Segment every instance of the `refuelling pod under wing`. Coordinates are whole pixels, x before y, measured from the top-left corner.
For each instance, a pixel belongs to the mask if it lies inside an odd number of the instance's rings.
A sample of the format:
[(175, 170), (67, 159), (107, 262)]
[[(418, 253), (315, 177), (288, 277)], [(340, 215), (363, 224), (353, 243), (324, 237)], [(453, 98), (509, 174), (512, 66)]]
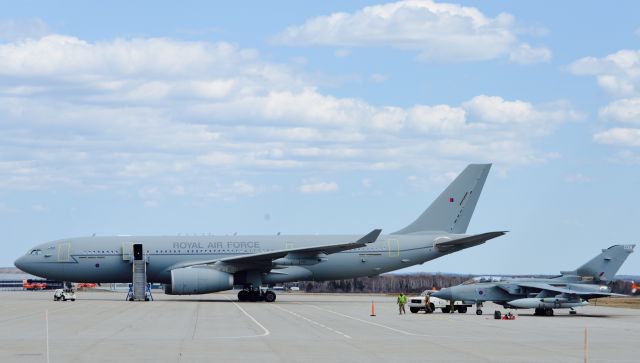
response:
[(188, 267), (171, 270), (171, 285), (165, 285), (165, 293), (171, 295), (180, 295), (203, 294), (233, 289), (233, 275), (228, 273), (209, 268)]

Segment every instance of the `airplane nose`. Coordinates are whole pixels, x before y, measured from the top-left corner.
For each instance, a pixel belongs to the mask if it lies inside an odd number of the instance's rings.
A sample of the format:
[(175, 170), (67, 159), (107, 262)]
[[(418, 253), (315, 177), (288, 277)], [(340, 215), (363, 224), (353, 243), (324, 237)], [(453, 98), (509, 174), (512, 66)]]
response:
[(15, 266), (16, 267), (22, 271), (26, 271), (24, 270), (25, 264), (25, 257), (23, 256), (15, 260), (14, 264)]
[(431, 296), (446, 300), (451, 300), (452, 294), (450, 289), (449, 288), (445, 288), (438, 291), (432, 293)]

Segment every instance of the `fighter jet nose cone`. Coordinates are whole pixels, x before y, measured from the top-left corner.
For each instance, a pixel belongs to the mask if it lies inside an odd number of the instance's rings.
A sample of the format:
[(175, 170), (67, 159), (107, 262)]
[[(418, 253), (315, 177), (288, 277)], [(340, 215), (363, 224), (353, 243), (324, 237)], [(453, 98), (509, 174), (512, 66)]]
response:
[(451, 290), (448, 288), (446, 288), (435, 292), (430, 295), (441, 299), (450, 300), (451, 298)]

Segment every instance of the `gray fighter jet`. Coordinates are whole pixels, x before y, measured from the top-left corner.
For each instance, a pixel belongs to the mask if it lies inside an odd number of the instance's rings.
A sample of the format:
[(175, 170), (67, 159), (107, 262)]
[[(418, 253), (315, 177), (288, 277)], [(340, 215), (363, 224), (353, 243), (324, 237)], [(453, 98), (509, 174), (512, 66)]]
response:
[(447, 288), (434, 292), (432, 296), (451, 301), (463, 300), (468, 303), (475, 303), (477, 308), (476, 314), (482, 315), (482, 302), (490, 301), (508, 308), (535, 309), (535, 315), (553, 316), (553, 308), (569, 308), (571, 314), (575, 314), (574, 307), (587, 305), (589, 299), (610, 296), (616, 296), (607, 285), (633, 250), (636, 245), (614, 245), (604, 250), (590, 261), (573, 271), (564, 271), (558, 276), (550, 278), (518, 278), (480, 277), (469, 280), (460, 285)]
[(243, 287), (238, 296), (239, 300), (261, 300), (271, 302), (276, 299), (275, 292), (259, 288), (264, 285), (305, 280), (328, 280), (370, 276), (418, 264), (483, 243), (506, 233), (501, 231), (470, 235), (465, 234), (491, 165), (487, 164), (470, 164), (412, 224), (392, 234), (382, 236), (379, 228), (363, 236), (341, 235), (195, 236), (124, 236), (68, 238), (40, 244), (15, 261), (15, 266), (26, 272), (49, 279), (79, 282), (132, 282), (132, 266), (142, 260), (146, 278), (140, 281), (163, 283), (167, 294), (203, 294), (232, 289), (235, 285)]

